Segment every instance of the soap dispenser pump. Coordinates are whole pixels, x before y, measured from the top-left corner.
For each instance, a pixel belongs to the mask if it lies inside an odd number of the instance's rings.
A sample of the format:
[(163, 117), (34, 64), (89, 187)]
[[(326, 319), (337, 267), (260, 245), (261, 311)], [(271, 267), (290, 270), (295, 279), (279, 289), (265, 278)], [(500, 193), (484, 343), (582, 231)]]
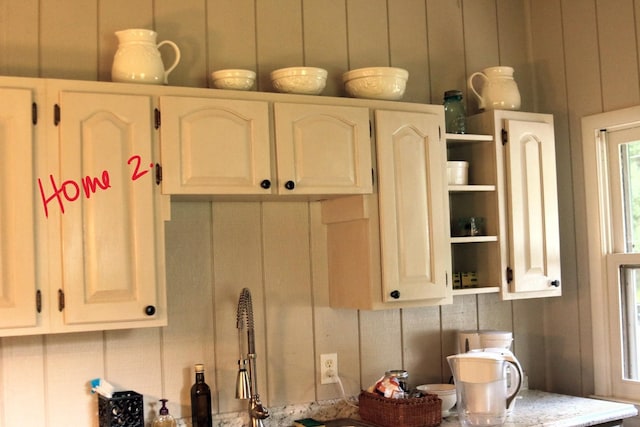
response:
[(174, 418), (170, 415), (167, 406), (166, 408), (167, 399), (160, 399), (162, 406), (159, 411), (159, 417), (155, 418), (153, 423), (153, 427), (177, 427), (177, 424)]

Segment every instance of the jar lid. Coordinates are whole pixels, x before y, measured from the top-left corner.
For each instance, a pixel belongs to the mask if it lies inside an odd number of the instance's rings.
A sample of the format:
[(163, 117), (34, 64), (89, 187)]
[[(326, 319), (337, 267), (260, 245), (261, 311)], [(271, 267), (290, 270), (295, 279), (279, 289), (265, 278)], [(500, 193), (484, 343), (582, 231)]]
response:
[(457, 96), (462, 97), (462, 91), (460, 90), (446, 90), (444, 94), (444, 98), (457, 97)]
[(386, 377), (387, 376), (401, 378), (408, 378), (408, 372), (405, 370), (392, 370), (385, 372)]

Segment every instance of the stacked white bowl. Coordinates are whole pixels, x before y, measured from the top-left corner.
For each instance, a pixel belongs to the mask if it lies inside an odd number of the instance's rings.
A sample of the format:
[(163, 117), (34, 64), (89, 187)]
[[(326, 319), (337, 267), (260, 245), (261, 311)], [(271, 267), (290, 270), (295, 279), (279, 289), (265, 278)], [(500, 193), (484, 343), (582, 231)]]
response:
[(432, 394), (436, 395), (441, 399), (442, 403), (442, 417), (446, 417), (452, 415), (451, 411), (457, 401), (456, 389), (454, 384), (428, 384), (416, 386), (418, 390), (424, 393)]

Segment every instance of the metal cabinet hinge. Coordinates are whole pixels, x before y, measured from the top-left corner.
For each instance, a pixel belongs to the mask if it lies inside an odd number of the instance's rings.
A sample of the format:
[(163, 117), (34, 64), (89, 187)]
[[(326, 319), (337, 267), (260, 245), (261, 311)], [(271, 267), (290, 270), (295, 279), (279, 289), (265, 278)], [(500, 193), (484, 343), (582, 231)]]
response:
[(61, 313), (64, 310), (65, 306), (65, 298), (64, 291), (61, 289), (59, 289), (58, 292), (58, 309)]
[(156, 130), (160, 128), (161, 124), (161, 114), (159, 109), (155, 107), (154, 112), (154, 126)]
[(162, 166), (158, 163), (156, 163), (155, 166), (155, 172), (156, 184), (159, 186), (162, 181), (163, 178), (162, 173)]
[(54, 108), (54, 125), (57, 127), (61, 119), (61, 110), (59, 105), (55, 103)]
[(439, 140), (442, 141), (442, 130), (441, 126), (438, 126), (439, 136)]
[(373, 136), (373, 125), (371, 121), (372, 120), (369, 120), (369, 124), (370, 140)]
[(38, 110), (37, 103), (33, 102), (32, 105), (32, 124), (35, 125), (37, 124), (38, 118)]
[(375, 185), (375, 172), (373, 168), (371, 170), (372, 185)]
[(42, 309), (42, 299), (41, 290), (37, 290), (36, 293), (36, 309), (37, 313), (41, 313)]
[(504, 129), (502, 129), (501, 132), (502, 144), (505, 145), (507, 144), (508, 140), (508, 132)]
[(513, 270), (509, 267), (507, 267), (506, 272), (506, 277), (507, 283), (511, 283), (513, 280)]

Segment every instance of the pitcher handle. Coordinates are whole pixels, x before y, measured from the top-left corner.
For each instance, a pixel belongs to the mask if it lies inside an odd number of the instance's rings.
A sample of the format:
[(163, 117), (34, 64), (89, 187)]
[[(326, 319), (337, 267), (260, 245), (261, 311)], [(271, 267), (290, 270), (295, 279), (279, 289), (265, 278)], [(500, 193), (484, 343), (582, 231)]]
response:
[(473, 81), (474, 77), (478, 76), (482, 78), (485, 82), (485, 84), (487, 83), (489, 79), (488, 78), (484, 73), (480, 72), (476, 72), (472, 74), (471, 74), (469, 78), (468, 79), (468, 86), (469, 88), (478, 100), (478, 106), (480, 109), (484, 109), (484, 100), (476, 90), (473, 85)]
[[(517, 359), (510, 357), (512, 356), (505, 355), (506, 362), (514, 366), (515, 377), (517, 377), (517, 384), (514, 391), (507, 396), (506, 407), (508, 408), (511, 403), (516, 397), (521, 388), (522, 384), (523, 374), (522, 369)], [(508, 391), (513, 389), (513, 380)]]
[(180, 50), (177, 45), (173, 42), (169, 40), (164, 40), (157, 45), (158, 48), (166, 44), (170, 45), (174, 50), (175, 52), (175, 59), (173, 63), (169, 68), (165, 70), (164, 79), (164, 84), (168, 84), (168, 78), (169, 74), (173, 71), (178, 64), (181, 58)]

